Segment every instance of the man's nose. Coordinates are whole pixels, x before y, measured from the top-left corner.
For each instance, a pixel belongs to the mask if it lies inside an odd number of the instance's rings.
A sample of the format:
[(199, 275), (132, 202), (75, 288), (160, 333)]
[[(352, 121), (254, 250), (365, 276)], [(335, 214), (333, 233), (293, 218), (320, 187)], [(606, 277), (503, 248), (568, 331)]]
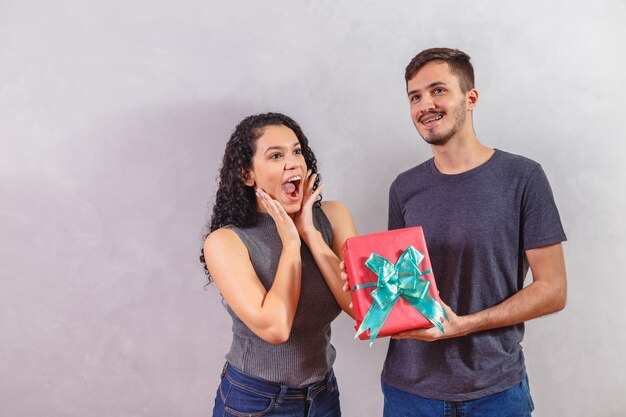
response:
[(431, 111), (435, 109), (435, 105), (434, 101), (431, 96), (427, 95), (426, 95), (420, 100), (419, 107), (419, 112), (422, 113), (426, 113)]

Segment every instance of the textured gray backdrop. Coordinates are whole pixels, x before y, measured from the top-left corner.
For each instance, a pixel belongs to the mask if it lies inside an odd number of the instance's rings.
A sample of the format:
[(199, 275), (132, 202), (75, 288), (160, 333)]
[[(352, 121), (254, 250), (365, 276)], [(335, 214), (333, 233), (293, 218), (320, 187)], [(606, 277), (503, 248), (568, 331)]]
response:
[[(214, 285), (204, 289), (204, 276), (197, 257), (223, 147), (236, 122), (249, 113), (273, 110), (285, 111), (301, 123), (317, 154), (327, 187), (325, 198), (343, 200), (352, 210), (360, 233), (385, 229), (388, 186), (396, 174), (430, 157), (430, 152), (410, 123), (403, 79), (403, 67), (418, 50), (434, 46), (456, 46), (473, 56), (481, 99), (475, 114), (477, 135), (485, 144), (536, 159), (549, 175), (570, 241), (565, 245), (570, 284), (568, 308), (560, 314), (529, 323), (524, 345), (538, 417), (601, 417), (624, 415), (626, 322), (624, 265), (626, 194), (624, 102), (626, 75), (626, 7), (623, 1), (404, 1), (267, 1), (57, 0), (0, 1), (0, 415), (8, 417), (208, 416), (230, 338), (230, 324)], [(383, 339), (372, 347), (353, 339), (351, 322), (343, 317), (332, 326), (345, 417), (379, 416), (382, 404), (378, 378), (387, 345)]]

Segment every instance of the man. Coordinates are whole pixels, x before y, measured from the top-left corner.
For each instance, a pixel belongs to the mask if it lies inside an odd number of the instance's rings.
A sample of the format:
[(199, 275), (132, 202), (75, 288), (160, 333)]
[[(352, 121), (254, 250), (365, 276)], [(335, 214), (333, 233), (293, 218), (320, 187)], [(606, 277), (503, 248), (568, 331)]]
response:
[[(433, 268), (449, 322), (444, 323), (444, 334), (435, 328), (406, 331), (392, 337), (382, 375), (384, 397), (384, 416), (478, 416), (483, 417), (530, 416), (533, 409), (521, 345), (525, 321), (561, 310), (566, 303), (566, 276), (561, 242), (566, 239), (548, 181), (540, 165), (526, 158), (490, 148), (480, 143), (473, 129), (472, 113), (480, 97), (474, 86), (474, 75), (469, 56), (461, 51), (444, 48), (423, 50), (407, 66), (405, 75), (411, 118), (420, 135), (432, 147), (433, 158), (399, 175), (390, 187), (389, 208), (389, 229), (423, 225)], [(529, 267), (532, 272), (532, 282), (524, 288), (523, 282)]]

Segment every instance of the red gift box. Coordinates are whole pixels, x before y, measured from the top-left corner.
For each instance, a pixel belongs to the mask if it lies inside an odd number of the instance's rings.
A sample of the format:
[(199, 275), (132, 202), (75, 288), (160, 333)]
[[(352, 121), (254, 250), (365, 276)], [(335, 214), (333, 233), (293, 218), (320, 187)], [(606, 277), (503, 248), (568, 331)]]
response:
[[(355, 329), (359, 329), (370, 309), (376, 310), (378, 303), (371, 296), (381, 299), (381, 282), (389, 271), (377, 274), (365, 264), (371, 265), (371, 258), (386, 259), (388, 268), (395, 263), (396, 271), (400, 264), (406, 265), (404, 260), (409, 247), (413, 247), (414, 258), (409, 269), (417, 273), (413, 275), (401, 272), (404, 277), (412, 275), (408, 278), (404, 278), (405, 282), (413, 282), (422, 288), (421, 300), (416, 299), (420, 297), (398, 296), (375, 337), (389, 336), (405, 330), (432, 327), (434, 323), (443, 332), (443, 328), (441, 324), (446, 316), (442, 308), (430, 262), (422, 228), (418, 226), (353, 237), (346, 240), (342, 249), (349, 283), (352, 293), (353, 308), (357, 322)], [(360, 339), (374, 341), (370, 334), (370, 326), (359, 335)], [(386, 294), (392, 294), (399, 288), (392, 283)], [(428, 303), (426, 311), (420, 312), (418, 307), (424, 303)], [(372, 292), (379, 289), (378, 294)], [(371, 319), (366, 319), (368, 325)]]

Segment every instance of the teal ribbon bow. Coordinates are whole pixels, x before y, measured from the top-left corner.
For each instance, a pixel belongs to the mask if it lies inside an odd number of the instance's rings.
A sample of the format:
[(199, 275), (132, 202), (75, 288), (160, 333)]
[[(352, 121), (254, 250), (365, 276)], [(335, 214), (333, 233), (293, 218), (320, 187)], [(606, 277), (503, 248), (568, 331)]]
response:
[(364, 264), (378, 276), (378, 282), (356, 285), (353, 290), (377, 286), (370, 294), (373, 301), (358, 330), (355, 337), (370, 329), (370, 347), (372, 345), (399, 297), (403, 298), (444, 334), (443, 320), (448, 318), (440, 303), (428, 294), (430, 282), (420, 277), (432, 272), (431, 270), (421, 271), (417, 268), (426, 256), (413, 247), (409, 246), (401, 255), (395, 265), (380, 255), (372, 253)]

